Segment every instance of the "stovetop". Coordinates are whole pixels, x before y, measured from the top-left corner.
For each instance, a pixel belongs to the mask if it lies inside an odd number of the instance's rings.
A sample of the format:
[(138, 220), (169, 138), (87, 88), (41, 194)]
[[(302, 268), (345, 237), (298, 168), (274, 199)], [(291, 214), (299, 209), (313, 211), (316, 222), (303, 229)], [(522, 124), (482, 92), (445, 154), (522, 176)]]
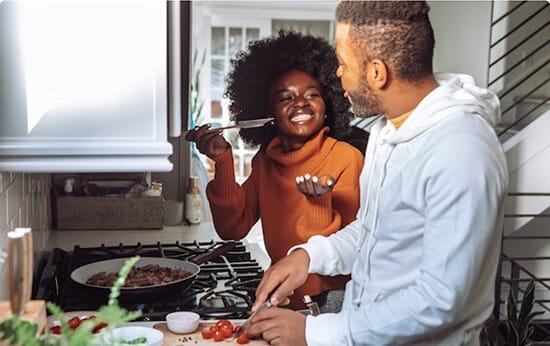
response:
[[(141, 320), (162, 321), (169, 312), (182, 310), (198, 312), (203, 319), (234, 318), (248, 318), (255, 297), (254, 292), (263, 274), (263, 270), (256, 260), (251, 257), (250, 253), (242, 242), (236, 242), (236, 247), (228, 252), (212, 260), (200, 265), (200, 272), (190, 287), (172, 295), (149, 295), (139, 299), (125, 300), (122, 296), (118, 303), (129, 311), (142, 310)], [(143, 257), (162, 257), (186, 260), (220, 245), (225, 242), (212, 240), (203, 242), (140, 244), (130, 245), (87, 247), (75, 246), (71, 252), (56, 248), (51, 251), (41, 265), (39, 269), (35, 298), (53, 302), (60, 306), (63, 311), (96, 310), (107, 302), (105, 297), (92, 296), (70, 278), (70, 273), (75, 269), (85, 264), (108, 259), (139, 255)]]

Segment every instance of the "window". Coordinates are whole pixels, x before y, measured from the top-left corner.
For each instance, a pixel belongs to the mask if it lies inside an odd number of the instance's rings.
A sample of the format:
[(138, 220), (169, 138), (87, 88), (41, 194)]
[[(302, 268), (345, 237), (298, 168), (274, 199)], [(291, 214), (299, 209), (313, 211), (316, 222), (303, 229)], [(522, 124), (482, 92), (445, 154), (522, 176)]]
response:
[[(198, 124), (211, 123), (215, 126), (227, 125), (230, 121), (228, 102), (223, 96), (225, 89), (225, 77), (231, 68), (230, 61), (240, 50), (246, 49), (248, 42), (276, 34), (281, 29), (290, 29), (307, 34), (322, 37), (332, 42), (334, 27), (333, 21), (335, 4), (326, 3), (318, 12), (311, 11), (311, 1), (297, 1), (290, 3), (255, 1), (234, 2), (212, 1), (193, 2), (193, 15), (194, 20), (193, 37), (194, 53), (199, 57), (193, 65), (194, 76), (200, 87), (194, 90), (196, 97), (202, 105), (200, 116), (193, 120)], [(235, 166), (235, 175), (238, 183), (242, 183), (250, 173), (252, 158), (258, 149), (245, 145), (238, 135), (238, 130), (226, 130), (223, 135), (232, 144)], [(213, 176), (213, 163), (203, 155), (199, 156), (211, 179)], [(201, 63), (203, 54), (205, 62)]]

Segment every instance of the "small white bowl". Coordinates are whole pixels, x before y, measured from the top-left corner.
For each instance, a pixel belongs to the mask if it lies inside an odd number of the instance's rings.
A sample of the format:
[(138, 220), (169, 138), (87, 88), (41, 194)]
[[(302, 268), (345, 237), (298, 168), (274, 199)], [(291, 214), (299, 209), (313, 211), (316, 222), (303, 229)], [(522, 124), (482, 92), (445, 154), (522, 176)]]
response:
[(194, 332), (198, 327), (200, 316), (199, 314), (192, 312), (179, 311), (170, 313), (166, 316), (166, 320), (168, 328), (171, 332), (178, 334), (185, 334)]
[(163, 333), (156, 329), (143, 326), (121, 326), (105, 332), (103, 335), (103, 339), (106, 344), (114, 346), (129, 346), (128, 342), (140, 337), (146, 337), (146, 342), (137, 344), (139, 346), (162, 346)]

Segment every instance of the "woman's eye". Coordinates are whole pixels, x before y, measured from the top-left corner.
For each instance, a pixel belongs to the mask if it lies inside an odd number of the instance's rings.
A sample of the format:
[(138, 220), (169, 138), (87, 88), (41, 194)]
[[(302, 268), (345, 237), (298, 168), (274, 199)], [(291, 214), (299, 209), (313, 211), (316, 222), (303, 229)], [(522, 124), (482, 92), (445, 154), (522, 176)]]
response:
[(293, 98), (290, 96), (282, 96), (279, 98), (279, 102), (285, 102), (290, 100)]
[(305, 98), (310, 99), (320, 97), (321, 95), (317, 93), (313, 93), (305, 95)]

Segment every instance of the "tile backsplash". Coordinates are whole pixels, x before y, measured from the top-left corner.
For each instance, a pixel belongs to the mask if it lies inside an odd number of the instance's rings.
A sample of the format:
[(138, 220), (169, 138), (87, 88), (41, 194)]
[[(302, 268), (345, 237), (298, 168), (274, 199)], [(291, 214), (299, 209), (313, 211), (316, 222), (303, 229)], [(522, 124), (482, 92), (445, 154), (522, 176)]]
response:
[(7, 300), (7, 269), (5, 261), (5, 257), (7, 253), (7, 233), (13, 230), (17, 227), (32, 227), (35, 265), (40, 255), (45, 248), (50, 234), (50, 199), (49, 194), (51, 182), (51, 174), (35, 174), (0, 172), (0, 300)]

